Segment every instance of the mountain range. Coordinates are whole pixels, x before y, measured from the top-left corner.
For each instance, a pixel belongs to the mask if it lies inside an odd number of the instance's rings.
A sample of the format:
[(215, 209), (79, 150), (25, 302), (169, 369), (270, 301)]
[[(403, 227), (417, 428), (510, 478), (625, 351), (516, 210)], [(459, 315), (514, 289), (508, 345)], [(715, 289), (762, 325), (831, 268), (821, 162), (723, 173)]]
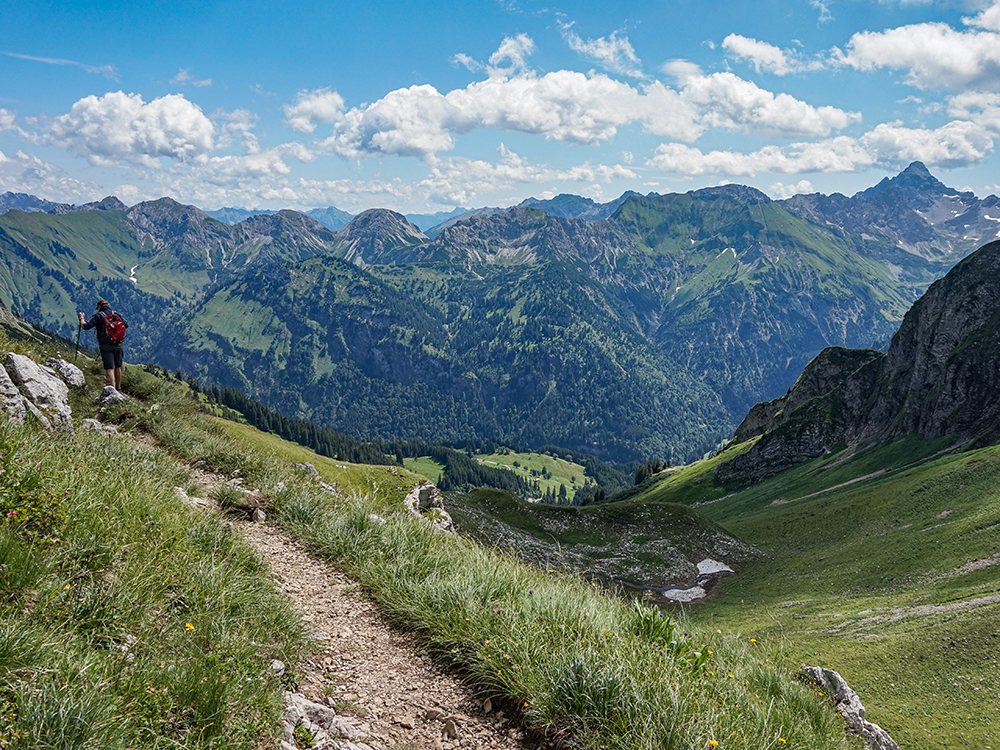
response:
[(74, 338), (76, 310), (91, 310), (95, 295), (109, 297), (131, 322), (128, 356), (183, 370), (204, 381), (238, 388), (273, 408), (361, 437), (419, 437), (439, 441), (485, 436), (532, 447), (551, 444), (619, 460), (689, 460), (721, 445), (751, 406), (785, 391), (817, 353), (829, 346), (884, 348), (909, 307), (930, 284), (1000, 230), (997, 200), (949, 189), (918, 163), (854, 197), (810, 195), (777, 202), (749, 187), (734, 185), (669, 195), (627, 194), (605, 205), (572, 195), (451, 217), (425, 232), (401, 215), (384, 209), (366, 210), (335, 231), (308, 215), (288, 210), (249, 216), (230, 224), (167, 198), (127, 207), (115, 198), (76, 208), (4, 193), (0, 204), (12, 208), (0, 217), (0, 299), (25, 319)]

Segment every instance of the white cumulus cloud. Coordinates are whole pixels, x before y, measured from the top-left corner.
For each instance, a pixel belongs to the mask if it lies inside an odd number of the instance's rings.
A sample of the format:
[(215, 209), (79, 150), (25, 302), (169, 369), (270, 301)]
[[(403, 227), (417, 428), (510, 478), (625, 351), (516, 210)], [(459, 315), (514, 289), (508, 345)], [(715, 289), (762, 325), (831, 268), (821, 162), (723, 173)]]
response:
[(181, 95), (167, 95), (146, 103), (140, 94), (127, 94), (119, 90), (100, 97), (92, 95), (76, 101), (68, 113), (54, 118), (40, 138), (44, 144), (58, 146), (85, 157), (94, 165), (111, 165), (123, 162), (133, 162), (156, 167), (159, 158), (166, 157), (186, 162), (202, 158), (212, 149), (215, 129), (211, 121), (200, 108)]
[(729, 34), (722, 42), (723, 48), (738, 59), (746, 61), (758, 72), (766, 71), (781, 76), (796, 72), (802, 67), (792, 55), (771, 44), (737, 34)]
[(706, 127), (773, 135), (784, 137), (823, 136), (861, 120), (861, 115), (828, 106), (816, 107), (785, 93), (775, 94), (729, 72), (722, 72), (709, 75), (688, 75), (683, 81), (682, 98), (701, 113), (700, 119)]
[(593, 165), (586, 163), (563, 169), (554, 168), (544, 164), (534, 164), (501, 144), (498, 161), (493, 162), (480, 159), (445, 159), (433, 166), (429, 174), (419, 185), (425, 192), (428, 200), (445, 205), (474, 205), (484, 195), (516, 191), (517, 186), (529, 185), (572, 184), (588, 184), (599, 180), (606, 182), (616, 179), (638, 180), (638, 175), (626, 167), (619, 165)]
[(60, 168), (42, 160), (33, 154), (19, 150), (9, 154), (0, 151), (0, 183), (5, 191), (20, 192), (41, 196), (47, 199), (62, 202), (77, 203), (90, 202), (100, 195), (100, 189), (96, 184), (81, 181), (69, 176)]
[(769, 191), (771, 194), (780, 198), (789, 198), (795, 195), (804, 194), (810, 194), (816, 192), (815, 188), (809, 180), (801, 180), (793, 184), (784, 184), (780, 182), (776, 182), (770, 186)]
[(834, 63), (865, 71), (880, 68), (906, 71), (905, 81), (909, 84), (923, 89), (976, 87), (991, 90), (1000, 89), (1000, 5), (995, 4), (977, 16), (963, 19), (969, 30), (957, 30), (941, 22), (907, 25), (878, 32), (859, 32), (851, 37), (845, 52), (835, 49), (832, 59)]
[(613, 139), (623, 127), (634, 125), (653, 135), (690, 143), (710, 128), (784, 137), (825, 136), (860, 120), (860, 115), (833, 107), (816, 107), (786, 94), (775, 94), (731, 73), (704, 74), (697, 65), (675, 60), (663, 68), (678, 81), (677, 89), (655, 80), (635, 87), (602, 73), (558, 70), (540, 75), (523, 67), (533, 45), (528, 37), (507, 38), (490, 60), (488, 77), (444, 94), (428, 84), (393, 91), (372, 103), (342, 111), (342, 99), (330, 91), (301, 93), (299, 103), (286, 109), (289, 124), (310, 133), (320, 121), (329, 121), (333, 132), (320, 143), (320, 149), (351, 159), (387, 154), (418, 157), (430, 163), (454, 147), (457, 136), (482, 128), (539, 135), (551, 140), (593, 145)]
[(782, 147), (771, 145), (750, 153), (722, 150), (706, 152), (684, 144), (672, 143), (660, 145), (646, 166), (684, 175), (717, 175), (731, 177), (745, 177), (765, 173), (796, 174), (814, 172), (855, 172), (875, 166), (896, 169), (918, 160), (932, 167), (952, 168), (980, 163), (993, 151), (993, 140), (985, 128), (967, 121), (954, 121), (936, 129), (909, 128), (897, 123), (882, 123), (859, 138), (842, 136), (815, 142), (801, 142)]
[(344, 115), (345, 103), (340, 94), (333, 90), (326, 88), (312, 91), (300, 91), (295, 104), (287, 105), (283, 108), (287, 124), (294, 129), (306, 133), (313, 133), (318, 123), (333, 123), (341, 121)]

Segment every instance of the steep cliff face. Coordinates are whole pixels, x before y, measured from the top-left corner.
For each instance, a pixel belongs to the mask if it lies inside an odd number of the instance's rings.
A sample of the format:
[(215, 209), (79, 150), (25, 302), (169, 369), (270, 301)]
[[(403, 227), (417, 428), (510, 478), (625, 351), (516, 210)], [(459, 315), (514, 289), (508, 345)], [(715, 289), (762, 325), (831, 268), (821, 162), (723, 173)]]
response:
[(869, 349), (847, 349), (840, 347), (828, 347), (810, 361), (797, 381), (785, 395), (769, 402), (759, 403), (752, 408), (737, 429), (733, 440), (738, 443), (771, 432), (788, 421), (798, 408), (812, 399), (824, 396), (847, 379), (853, 373), (874, 360), (884, 357), (883, 353)]
[(725, 480), (758, 480), (831, 450), (840, 443), (857, 449), (919, 433), (929, 439), (955, 434), (962, 442), (991, 443), (1000, 439), (1000, 241), (986, 245), (956, 266), (947, 276), (931, 286), (906, 315), (887, 354), (826, 350), (812, 362), (786, 397), (754, 407), (735, 433), (738, 441), (762, 435), (752, 450), (719, 467), (716, 475)]

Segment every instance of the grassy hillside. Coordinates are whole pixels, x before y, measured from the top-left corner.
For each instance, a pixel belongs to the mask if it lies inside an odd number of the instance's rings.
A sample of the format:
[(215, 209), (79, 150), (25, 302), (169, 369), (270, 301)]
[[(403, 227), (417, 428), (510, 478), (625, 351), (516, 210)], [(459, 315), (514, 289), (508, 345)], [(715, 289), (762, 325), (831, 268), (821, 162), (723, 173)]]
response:
[[(276, 732), (278, 681), (265, 679), (270, 658), (283, 658), (293, 669), (302, 649), (301, 628), (266, 582), (261, 566), (224, 523), (194, 514), (174, 493), (175, 484), (196, 493), (186, 464), (234, 476), (260, 491), (273, 519), (357, 579), (399, 625), (414, 630), (442, 662), (457, 668), (483, 697), (504, 698), (527, 726), (581, 748), (856, 748), (844, 738), (840, 719), (814, 690), (791, 677), (776, 649), (711, 630), (680, 626), (654, 609), (622, 602), (570, 573), (527, 567), (506, 555), (439, 532), (399, 508), (398, 500), (409, 479), (399, 467), (362, 467), (320, 458), (305, 449), (206, 415), (185, 384), (128, 367), (125, 386), (132, 399), (101, 416), (157, 445), (149, 448), (125, 439), (51, 435), (4, 425), (3, 518), (0, 530), (4, 600), (0, 601), (0, 658), (4, 662), (0, 735), (8, 748), (253, 747), (266, 745)], [(311, 461), (326, 480), (356, 491), (331, 495), (287, 463)], [(93, 372), (87, 388), (74, 398), (76, 418), (91, 414), (99, 381)], [(28, 524), (28, 509), (60, 508), (66, 515), (45, 526)]]
[(700, 465), (672, 475), (630, 502), (645, 504), (689, 502), (743, 540), (758, 547), (765, 555), (748, 563), (739, 575), (718, 585), (710, 601), (689, 611), (694, 621), (729, 632), (739, 632), (781, 643), (788, 659), (837, 669), (861, 695), (868, 708), (868, 718), (884, 727), (903, 747), (944, 748), (986, 747), (998, 742), (1000, 706), (997, 649), (1000, 644), (1000, 559), (995, 534), (1000, 522), (1000, 446), (954, 455), (946, 453), (950, 440), (926, 441), (915, 437), (846, 460), (839, 454), (805, 464), (758, 485), (743, 489), (716, 485), (708, 465)]
[[(277, 737), (281, 690), (294, 683), (294, 675), (285, 683), (270, 677), (269, 666), (275, 657), (294, 665), (303, 656), (306, 629), (272, 584), (260, 562), (227, 523), (197, 512), (177, 498), (174, 486), (196, 495), (201, 490), (186, 469), (165, 453), (126, 439), (107, 438), (82, 430), (54, 435), (10, 423), (0, 418), (0, 746), (14, 750), (45, 748), (263, 748)], [(73, 394), (76, 417), (93, 416), (100, 381), (93, 376), (85, 388)], [(40, 358), (55, 352), (50, 345), (0, 339), (0, 345)], [(166, 411), (174, 401), (171, 385), (150, 383), (142, 391)], [(147, 408), (129, 408), (155, 420), (161, 417)], [(230, 461), (247, 468), (235, 451), (228, 451)]]

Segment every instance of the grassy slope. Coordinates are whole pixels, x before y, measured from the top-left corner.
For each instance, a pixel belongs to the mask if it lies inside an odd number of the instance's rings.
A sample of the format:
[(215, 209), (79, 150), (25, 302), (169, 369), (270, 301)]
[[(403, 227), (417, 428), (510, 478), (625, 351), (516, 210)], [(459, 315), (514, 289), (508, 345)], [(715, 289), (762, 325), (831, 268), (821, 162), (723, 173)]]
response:
[[(417, 632), (442, 660), (459, 668), (482, 695), (513, 701), (530, 727), (573, 739), (583, 748), (703, 748), (715, 739), (724, 748), (808, 747), (812, 749), (856, 747), (844, 739), (838, 718), (811, 689), (789, 678), (772, 648), (704, 629), (682, 635), (653, 609), (634, 609), (574, 576), (528, 568), (507, 556), (430, 530), (407, 514), (394, 513), (393, 492), (369, 492), (340, 498), (284, 487), (286, 477), (267, 468), (277, 459), (313, 462), (326, 479), (347, 485), (345, 473), (370, 470), (321, 459), (307, 450), (248, 429), (193, 415), (185, 422), (157, 427), (157, 435), (187, 460), (202, 460), (221, 470), (229, 469), (235, 454), (259, 482), (280, 522), (361, 581), (393, 620)], [(372, 518), (372, 511), (384, 514), (387, 524)]]
[[(565, 486), (570, 501), (575, 491), (585, 483), (585, 468), (580, 465), (560, 458), (534, 452), (518, 453), (506, 452), (500, 453), (477, 455), (475, 458), (478, 462), (511, 470), (530, 481), (535, 480), (539, 496), (550, 490), (558, 494), (560, 486)], [(550, 475), (549, 479), (543, 478), (540, 473), (546, 469)], [(514, 466), (515, 460), (520, 465)]]
[(764, 483), (738, 491), (715, 485), (706, 466), (691, 467), (685, 476), (674, 475), (638, 500), (652, 503), (687, 498), (741, 539), (759, 546), (767, 555), (718, 587), (711, 601), (693, 610), (693, 619), (707, 625), (783, 642), (787, 659), (836, 668), (861, 695), (869, 710), (869, 719), (885, 727), (903, 747), (944, 748), (986, 747), (997, 741), (1000, 686), (996, 655), (1000, 640), (1000, 580), (996, 536), (1000, 517), (1000, 447), (957, 455), (938, 455), (948, 442), (911, 439), (842, 462), (838, 456), (811, 462)]
[[(176, 485), (196, 494), (187, 470), (164, 454), (128, 440), (100, 437), (86, 431), (54, 435), (0, 421), (0, 746), (11, 750), (43, 748), (260, 748), (272, 745), (279, 730), (281, 682), (267, 677), (272, 658), (295, 664), (304, 646), (304, 627), (269, 580), (259, 560), (228, 525), (194, 511), (174, 494)], [(76, 418), (93, 415), (100, 384), (93, 375), (84, 389), (71, 392)], [(45, 344), (2, 341), (0, 345), (43, 359), (49, 354), (64, 354)], [(149, 383), (145, 393), (169, 409), (173, 387)], [(163, 415), (134, 403), (127, 407), (153, 420)], [(128, 386), (138, 385), (131, 371)]]

